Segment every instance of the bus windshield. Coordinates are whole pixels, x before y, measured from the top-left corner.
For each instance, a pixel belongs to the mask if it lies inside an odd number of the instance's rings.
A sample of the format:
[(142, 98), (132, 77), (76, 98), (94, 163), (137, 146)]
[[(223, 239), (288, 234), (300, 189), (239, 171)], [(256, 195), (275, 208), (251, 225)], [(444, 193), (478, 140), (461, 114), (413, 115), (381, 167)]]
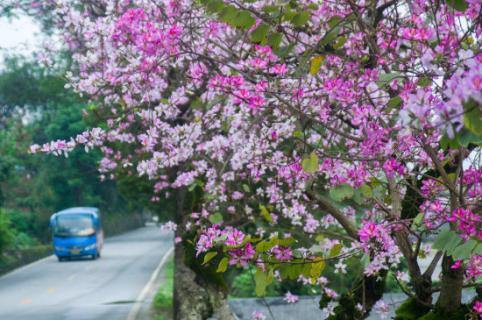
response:
[(91, 235), (95, 233), (94, 223), (92, 215), (79, 213), (79, 214), (60, 215), (56, 217), (56, 223), (54, 229), (54, 235), (67, 237), (70, 236), (87, 236)]

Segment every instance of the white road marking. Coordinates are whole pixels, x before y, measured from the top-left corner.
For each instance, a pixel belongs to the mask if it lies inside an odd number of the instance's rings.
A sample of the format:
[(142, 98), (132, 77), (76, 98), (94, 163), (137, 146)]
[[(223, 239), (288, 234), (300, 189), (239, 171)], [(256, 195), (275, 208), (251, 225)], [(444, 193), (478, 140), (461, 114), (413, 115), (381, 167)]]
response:
[(165, 254), (162, 258), (159, 264), (151, 276), (150, 279), (138, 296), (135, 300), (135, 302), (128, 315), (126, 320), (136, 320), (138, 314), (141, 309), (143, 301), (151, 289), (154, 283), (157, 278), (159, 273), (167, 261), (168, 258), (173, 251), (175, 247), (171, 247)]

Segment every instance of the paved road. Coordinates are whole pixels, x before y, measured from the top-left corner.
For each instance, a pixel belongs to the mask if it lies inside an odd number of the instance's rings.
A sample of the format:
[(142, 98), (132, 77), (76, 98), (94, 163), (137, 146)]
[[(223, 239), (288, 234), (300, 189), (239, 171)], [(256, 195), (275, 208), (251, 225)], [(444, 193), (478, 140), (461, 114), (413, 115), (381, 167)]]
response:
[(45, 259), (17, 270), (0, 278), (0, 320), (108, 320), (127, 319), (128, 315), (136, 305), (135, 301), (140, 296), (163, 257), (172, 245), (172, 235), (153, 226), (149, 226), (118, 236), (107, 239), (100, 259), (94, 261), (90, 260), (81, 260), (65, 262), (58, 262), (54, 255)]

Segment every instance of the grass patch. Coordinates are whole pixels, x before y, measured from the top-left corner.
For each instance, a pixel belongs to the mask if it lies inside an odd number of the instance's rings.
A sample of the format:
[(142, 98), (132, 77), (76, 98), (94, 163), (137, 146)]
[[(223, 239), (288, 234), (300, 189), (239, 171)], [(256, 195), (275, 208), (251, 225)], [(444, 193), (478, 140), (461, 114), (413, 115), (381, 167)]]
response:
[(164, 274), (164, 278), (161, 285), (158, 290), (153, 300), (153, 314), (154, 312), (153, 320), (163, 320), (172, 319), (173, 315), (173, 293), (174, 285), (173, 281), (174, 273), (174, 262), (172, 254), (165, 267)]
[(0, 253), (0, 276), (15, 269), (38, 260), (45, 257), (51, 255), (53, 250), (51, 245), (36, 245), (31, 247), (8, 250), (6, 252)]

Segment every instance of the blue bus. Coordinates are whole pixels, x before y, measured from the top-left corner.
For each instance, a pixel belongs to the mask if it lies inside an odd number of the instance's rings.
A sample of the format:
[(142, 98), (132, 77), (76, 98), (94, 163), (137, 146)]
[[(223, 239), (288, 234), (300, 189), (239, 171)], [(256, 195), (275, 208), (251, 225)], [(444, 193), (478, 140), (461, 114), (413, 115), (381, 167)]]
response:
[(100, 257), (104, 239), (99, 210), (92, 207), (76, 207), (63, 210), (56, 213), (51, 216), (50, 223), (53, 233), (53, 239), (54, 253), (57, 257), (59, 261), (67, 260), (73, 257), (81, 257), (88, 256), (95, 260)]

